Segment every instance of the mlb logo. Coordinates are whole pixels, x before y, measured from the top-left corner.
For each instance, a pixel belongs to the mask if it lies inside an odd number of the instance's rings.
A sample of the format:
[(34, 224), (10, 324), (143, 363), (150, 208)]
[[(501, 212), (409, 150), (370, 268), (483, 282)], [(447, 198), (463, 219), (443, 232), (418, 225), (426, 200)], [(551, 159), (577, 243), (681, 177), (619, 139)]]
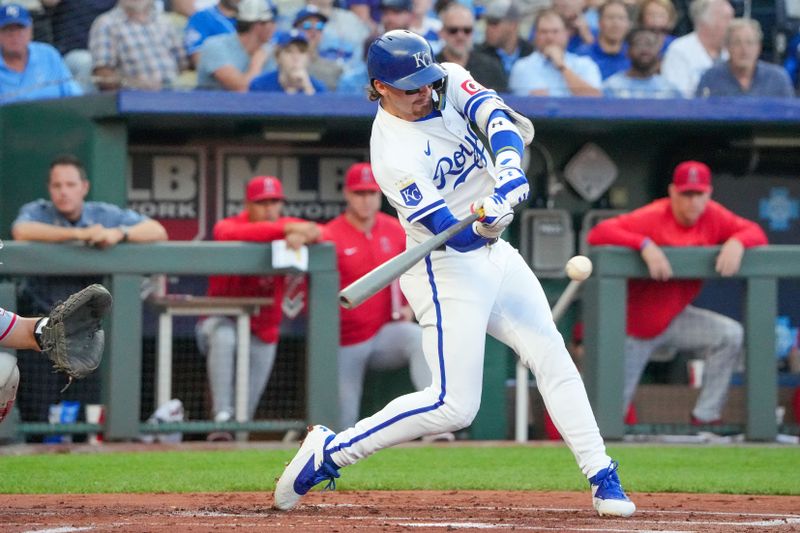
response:
[(409, 207), (413, 207), (418, 206), (422, 199), (422, 194), (418, 187), (416, 183), (413, 183), (400, 190), (400, 193), (402, 197), (404, 204)]

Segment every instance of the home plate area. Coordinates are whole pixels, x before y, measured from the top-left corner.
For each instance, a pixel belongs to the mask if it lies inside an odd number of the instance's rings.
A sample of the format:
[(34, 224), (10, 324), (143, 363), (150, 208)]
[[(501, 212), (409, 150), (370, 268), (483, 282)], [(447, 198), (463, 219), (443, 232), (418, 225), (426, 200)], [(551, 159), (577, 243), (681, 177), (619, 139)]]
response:
[(293, 511), (281, 512), (271, 509), (272, 493), (130, 494), (96, 495), (3, 495), (0, 510), (0, 523), (4, 532), (64, 533), (86, 531), (162, 532), (238, 530), (267, 531), (323, 531), (333, 533), (352, 531), (404, 532), (480, 530), (497, 531), (666, 532), (800, 532), (800, 497), (632, 493), (633, 498), (639, 508), (633, 517), (626, 519), (599, 517), (592, 511), (589, 493), (544, 492), (446, 491), (341, 491), (309, 494)]

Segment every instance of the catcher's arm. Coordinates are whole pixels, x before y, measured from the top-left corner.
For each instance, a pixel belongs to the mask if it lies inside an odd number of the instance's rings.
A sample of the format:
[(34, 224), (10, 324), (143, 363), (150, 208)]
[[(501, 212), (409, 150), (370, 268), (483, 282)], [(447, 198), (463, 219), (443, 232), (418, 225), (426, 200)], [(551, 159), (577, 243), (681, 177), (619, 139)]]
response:
[(53, 363), (55, 370), (65, 372), (70, 378), (68, 385), (76, 378), (80, 379), (94, 371), (100, 364), (104, 347), (104, 332), (102, 328), (102, 320), (112, 306), (112, 297), (108, 290), (100, 284), (93, 284), (74, 294), (55, 306), (47, 317), (42, 318), (37, 322), (34, 334), (42, 351), (46, 353)]

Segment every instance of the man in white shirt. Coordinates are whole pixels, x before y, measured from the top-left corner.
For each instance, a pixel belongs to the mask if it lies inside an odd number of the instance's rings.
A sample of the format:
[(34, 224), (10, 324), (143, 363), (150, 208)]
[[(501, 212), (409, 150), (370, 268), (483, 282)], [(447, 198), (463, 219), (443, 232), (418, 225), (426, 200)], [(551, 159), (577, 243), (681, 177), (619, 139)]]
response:
[(549, 9), (544, 9), (537, 14), (535, 22), (536, 35), (534, 43), (537, 51), (517, 61), (512, 68), (509, 80), (509, 88), (513, 94), (521, 96), (601, 96), (601, 74), (599, 68), (592, 59), (567, 52), (568, 33), (564, 21), (558, 13)]
[(728, 0), (694, 0), (690, 6), (690, 16), (696, 30), (677, 39), (667, 49), (662, 63), (661, 72), (665, 79), (677, 87), (685, 97), (693, 97), (701, 75), (717, 61), (727, 60), (728, 55), (723, 46), (728, 26), (734, 17), (734, 11)]

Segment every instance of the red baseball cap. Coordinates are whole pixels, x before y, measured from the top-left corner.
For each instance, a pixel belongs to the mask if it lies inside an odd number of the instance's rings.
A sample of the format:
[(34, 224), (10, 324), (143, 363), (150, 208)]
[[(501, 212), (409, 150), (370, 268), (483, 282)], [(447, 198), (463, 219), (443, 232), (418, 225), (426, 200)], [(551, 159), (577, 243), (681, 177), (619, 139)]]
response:
[(381, 190), (374, 177), (370, 163), (357, 163), (351, 166), (346, 173), (345, 182), (345, 189), (352, 191), (379, 191)]
[(276, 177), (272, 176), (255, 176), (248, 182), (246, 190), (246, 197), (247, 201), (254, 202), (273, 199), (283, 200), (285, 198), (280, 180)]
[(678, 192), (696, 191), (705, 193), (711, 191), (711, 173), (710, 169), (706, 164), (696, 161), (686, 161), (681, 163), (675, 168), (673, 176), (673, 183)]

